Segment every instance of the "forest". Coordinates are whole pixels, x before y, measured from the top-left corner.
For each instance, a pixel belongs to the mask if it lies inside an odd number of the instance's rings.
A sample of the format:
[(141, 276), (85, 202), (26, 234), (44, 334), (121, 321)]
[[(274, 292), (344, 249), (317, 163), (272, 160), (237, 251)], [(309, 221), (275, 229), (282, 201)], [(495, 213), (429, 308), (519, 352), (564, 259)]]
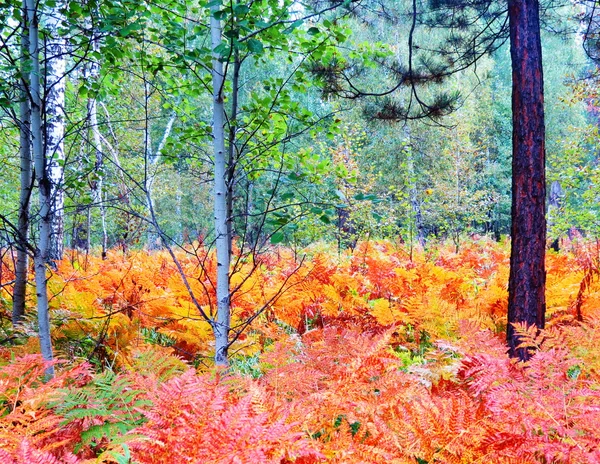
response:
[(0, 0), (0, 464), (172, 464), (465, 463), (575, 464), (600, 462), (600, 4), (589, 0)]

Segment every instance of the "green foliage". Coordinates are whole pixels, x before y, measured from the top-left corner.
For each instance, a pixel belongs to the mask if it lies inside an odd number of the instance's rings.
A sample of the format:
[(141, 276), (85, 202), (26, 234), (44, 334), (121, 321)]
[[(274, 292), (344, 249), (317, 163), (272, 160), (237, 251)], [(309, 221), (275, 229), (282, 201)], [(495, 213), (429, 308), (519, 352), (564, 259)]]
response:
[(50, 405), (65, 419), (60, 426), (67, 427), (76, 423), (81, 429), (81, 440), (75, 449), (76, 453), (83, 447), (91, 447), (99, 451), (103, 451), (106, 447), (121, 443), (121, 439), (128, 432), (143, 423), (145, 419), (139, 409), (149, 405), (149, 401), (143, 398), (143, 391), (133, 387), (131, 381), (108, 370), (107, 370), (94, 376), (93, 380), (84, 386), (77, 386), (64, 390), (59, 401)]

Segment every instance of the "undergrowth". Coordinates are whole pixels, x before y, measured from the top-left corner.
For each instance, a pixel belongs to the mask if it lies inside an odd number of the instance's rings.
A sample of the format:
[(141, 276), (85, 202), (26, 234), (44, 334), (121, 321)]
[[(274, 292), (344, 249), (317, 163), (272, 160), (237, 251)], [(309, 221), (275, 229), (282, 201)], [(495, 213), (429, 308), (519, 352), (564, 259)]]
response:
[[(594, 245), (571, 245), (570, 251), (548, 255), (548, 328), (539, 334), (520, 327), (523, 344), (537, 353), (526, 365), (508, 360), (502, 334), (506, 324), (506, 285), (508, 274), (507, 246), (482, 241), (465, 246), (458, 254), (442, 247), (433, 254), (416, 255), (413, 260), (400, 248), (386, 242), (361, 243), (350, 255), (315, 253), (297, 272), (292, 253), (284, 249), (265, 256), (233, 300), (233, 322), (241, 321), (272, 297), (286, 278), (292, 284), (232, 347), (231, 367), (226, 371), (211, 367), (211, 332), (194, 312), (178, 275), (167, 254), (134, 252), (127, 256), (111, 253), (108, 259), (63, 260), (51, 279), (54, 340), (59, 354), (56, 379), (43, 382), (45, 366), (38, 355), (32, 316), (16, 331), (9, 327), (10, 286), (2, 286), (0, 370), (0, 463), (299, 463), (600, 463), (600, 311), (600, 291)], [(215, 299), (205, 281), (215, 267), (211, 255), (205, 255), (206, 270), (199, 273), (196, 261), (180, 257), (196, 286), (197, 298), (208, 307)], [(10, 276), (11, 268), (4, 263), (3, 276)]]

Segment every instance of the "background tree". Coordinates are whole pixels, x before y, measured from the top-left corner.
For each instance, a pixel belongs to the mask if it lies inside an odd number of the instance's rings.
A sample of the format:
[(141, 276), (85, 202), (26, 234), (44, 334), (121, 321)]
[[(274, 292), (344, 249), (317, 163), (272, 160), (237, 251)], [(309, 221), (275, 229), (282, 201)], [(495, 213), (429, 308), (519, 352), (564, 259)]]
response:
[(19, 324), (25, 314), (29, 261), (29, 237), (31, 196), (33, 187), (32, 180), (32, 164), (30, 135), (31, 131), (29, 89), (28, 56), (30, 47), (29, 40), (29, 32), (26, 21), (27, 13), (27, 7), (24, 0), (22, 7), (19, 27), (21, 32), (21, 46), (19, 62), (21, 72), (20, 76), (19, 129), (20, 138), (19, 142), (20, 166), (20, 193), (18, 214), (17, 251), (15, 266), (15, 284), (13, 288), (13, 302), (12, 321), (14, 325)]
[(48, 258), (51, 262), (62, 258), (64, 245), (64, 200), (63, 171), (65, 159), (64, 144), (66, 118), (65, 111), (65, 94), (67, 74), (66, 67), (68, 53), (67, 48), (67, 38), (64, 33), (65, 28), (64, 3), (60, 1), (53, 5), (46, 5), (40, 18), (44, 33), (43, 107), (44, 155), (46, 159), (45, 168), (48, 172), (48, 178), (51, 184), (49, 195), (51, 203), (51, 232)]
[[(509, 75), (498, 68), (508, 68), (506, 4), (495, 2), (393, 2), (308, 5), (301, 11), (279, 2), (195, 5), (172, 1), (168, 6), (115, 1), (66, 6), (60, 32), (69, 36), (68, 69), (76, 69), (66, 88), (65, 177), (65, 227), (75, 232), (65, 240), (86, 250), (118, 245), (125, 255), (142, 247), (182, 247), (209, 277), (201, 287), (198, 275), (186, 271), (193, 294), (208, 296), (194, 307), (208, 330), (228, 325), (223, 310), (219, 317), (218, 302), (229, 299), (234, 329), (220, 339), (220, 363), (255, 316), (241, 315), (235, 304), (254, 270), (261, 266), (261, 254), (280, 244), (293, 244), (296, 251), (316, 240), (338, 240), (341, 249), (361, 238), (388, 238), (427, 246), (450, 238), (460, 245), (468, 232), (494, 233), (497, 238), (509, 232), (510, 108), (508, 104)], [(548, 132), (557, 167), (570, 133), (558, 121), (567, 118), (582, 127), (575, 110), (548, 108), (554, 122)], [(223, 153), (224, 215), (218, 214), (222, 232), (215, 233), (213, 190), (215, 159)], [(221, 281), (230, 281), (221, 291), (203, 247), (213, 248), (217, 242), (225, 248), (231, 262), (222, 268)], [(215, 95), (222, 114), (223, 146), (215, 147)], [(221, 24), (220, 42), (214, 46), (210, 41), (210, 17)], [(16, 223), (16, 199), (7, 194), (13, 209), (5, 215)], [(561, 67), (549, 88), (558, 90), (564, 73)], [(16, 113), (16, 98), (9, 93), (5, 107)], [(2, 135), (16, 147), (15, 132), (3, 131)], [(560, 50), (561, 42), (546, 42), (550, 50)], [(14, 153), (5, 155), (15, 165), (19, 157)], [(440, 118), (453, 109), (457, 115)], [(257, 304), (257, 318), (265, 308)], [(567, 59), (555, 52), (556, 61)], [(459, 98), (457, 89), (468, 90)]]

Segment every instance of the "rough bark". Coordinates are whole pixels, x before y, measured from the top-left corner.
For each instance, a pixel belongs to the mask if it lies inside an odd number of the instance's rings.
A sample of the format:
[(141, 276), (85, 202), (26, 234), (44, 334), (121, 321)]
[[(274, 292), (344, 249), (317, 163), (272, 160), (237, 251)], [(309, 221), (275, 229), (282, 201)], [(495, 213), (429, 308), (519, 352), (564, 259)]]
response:
[(49, 263), (62, 258), (64, 247), (64, 198), (63, 181), (65, 118), (66, 59), (67, 53), (66, 39), (60, 35), (60, 30), (64, 21), (64, 16), (61, 12), (64, 3), (59, 1), (45, 17), (44, 25), (47, 32), (47, 37), (45, 45), (45, 92), (44, 99), (45, 105), (44, 122), (46, 167), (50, 184), (51, 214), (51, 237), (48, 257)]
[[(213, 325), (215, 340), (215, 364), (220, 365), (228, 365), (228, 353), (230, 322), (230, 291), (229, 286), (230, 250), (230, 242), (228, 222), (228, 189), (226, 179), (226, 159), (224, 126), (225, 116), (223, 93), (224, 72), (223, 65), (218, 54), (214, 52), (212, 64), (213, 102), (213, 136), (214, 158), (214, 210), (217, 262), (217, 286), (216, 290), (217, 306), (217, 318)], [(211, 17), (210, 22), (212, 49), (214, 50), (222, 43), (222, 32), (221, 21), (214, 16), (221, 8), (220, 2), (215, 2), (211, 8)]]
[(507, 340), (511, 357), (527, 360), (531, 355), (526, 349), (518, 348), (520, 340), (512, 324), (519, 323), (543, 328), (545, 321), (545, 247), (546, 237), (545, 204), (546, 189), (545, 182), (545, 139), (542, 60), (539, 19), (539, 5), (537, 0), (508, 0), (513, 89), (512, 103), (513, 125), (512, 200), (511, 256), (510, 263)]
[[(41, 113), (42, 100), (40, 90), (39, 34), (38, 12), (35, 0), (26, 0), (29, 29), (29, 35), (31, 68), (30, 83), (31, 105), (31, 124), (32, 152), (34, 160), (35, 177), (39, 188), (39, 236), (34, 255), (34, 261), (38, 316), (38, 326), (41, 352), (44, 359), (48, 361), (53, 359), (52, 345), (51, 343), (46, 268), (49, 255), (52, 223), (51, 222), (51, 184), (46, 167), (46, 159), (43, 147), (43, 140)], [(49, 367), (46, 372), (47, 377), (53, 377), (55, 368)]]
[[(32, 170), (30, 128), (30, 107), (28, 91), (29, 79), (26, 72), (29, 50), (29, 33), (25, 23), (23, 23), (20, 64), (21, 68), (20, 115), (20, 191), (17, 246), (15, 273), (15, 281), (13, 292), (12, 321), (14, 326), (20, 323), (25, 313), (29, 259), (28, 253), (30, 201), (32, 189)], [(24, 0), (23, 5), (23, 18), (27, 17), (26, 5)]]

